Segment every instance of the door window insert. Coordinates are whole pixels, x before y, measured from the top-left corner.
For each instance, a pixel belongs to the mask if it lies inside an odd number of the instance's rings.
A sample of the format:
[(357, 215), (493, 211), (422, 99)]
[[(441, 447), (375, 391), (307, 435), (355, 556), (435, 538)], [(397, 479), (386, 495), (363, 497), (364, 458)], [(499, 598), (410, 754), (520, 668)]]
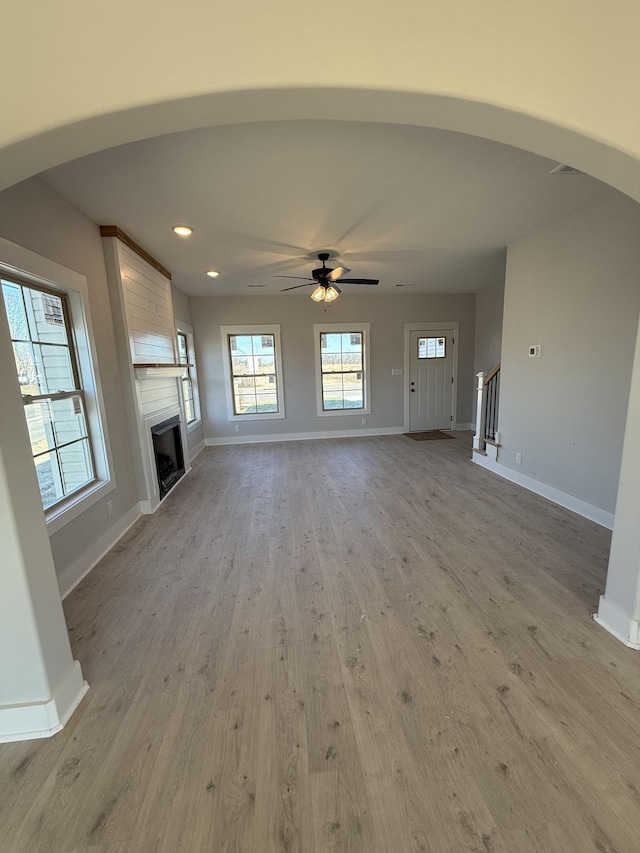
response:
[(417, 342), (417, 355), (418, 359), (446, 358), (446, 337), (418, 337)]

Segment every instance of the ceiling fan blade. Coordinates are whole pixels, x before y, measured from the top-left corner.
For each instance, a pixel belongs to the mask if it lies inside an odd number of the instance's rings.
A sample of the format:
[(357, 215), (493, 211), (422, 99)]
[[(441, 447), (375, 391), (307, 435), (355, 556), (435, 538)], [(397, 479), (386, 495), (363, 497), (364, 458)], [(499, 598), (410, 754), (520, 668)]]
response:
[(281, 290), (280, 292), (283, 292), (291, 290), (309, 286), (314, 285), (317, 283), (313, 281), (312, 281), (305, 284), (298, 285), (282, 289)]
[(379, 285), (379, 279), (372, 279), (354, 278), (352, 279), (340, 279), (341, 284), (348, 284), (371, 285)]
[(330, 274), (326, 277), (333, 281), (337, 280), (342, 276), (352, 271), (348, 268), (340, 266), (332, 270)]
[(296, 276), (282, 275), (275, 275), (272, 277), (280, 277), (284, 278), (301, 280), (306, 281), (313, 282), (313, 279), (311, 279), (307, 277)]

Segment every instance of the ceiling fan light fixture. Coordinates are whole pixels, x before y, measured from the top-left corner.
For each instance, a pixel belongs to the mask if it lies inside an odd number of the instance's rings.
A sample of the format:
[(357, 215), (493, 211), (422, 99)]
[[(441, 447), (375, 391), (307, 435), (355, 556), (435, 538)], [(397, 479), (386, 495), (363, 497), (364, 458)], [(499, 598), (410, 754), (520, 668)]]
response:
[(325, 301), (329, 303), (335, 301), (340, 295), (338, 290), (331, 285), (326, 289), (325, 296)]
[(321, 302), (325, 300), (326, 296), (326, 289), (323, 285), (318, 285), (314, 290), (311, 295), (311, 299), (316, 302)]

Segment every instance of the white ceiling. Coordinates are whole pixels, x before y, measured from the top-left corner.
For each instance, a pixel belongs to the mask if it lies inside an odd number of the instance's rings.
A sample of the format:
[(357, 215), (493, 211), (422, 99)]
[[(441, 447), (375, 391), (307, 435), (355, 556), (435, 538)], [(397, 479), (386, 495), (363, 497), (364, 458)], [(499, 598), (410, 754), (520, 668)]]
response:
[[(343, 287), (348, 294), (439, 292), (474, 292), (504, 279), (505, 246), (542, 223), (590, 201), (606, 187), (587, 175), (550, 175), (556, 163), (513, 148), (466, 135), (424, 128), (383, 124), (300, 121), (223, 126), (163, 136), (107, 150), (45, 172), (43, 178), (99, 224), (118, 225), (172, 272), (174, 282), (190, 295), (274, 294), (295, 283), (274, 275), (308, 275), (315, 264), (309, 259), (324, 248), (337, 251), (339, 262), (352, 269), (351, 277), (380, 278), (379, 287)], [(172, 234), (173, 224), (188, 223), (195, 231), (188, 239)], [(301, 288), (285, 296), (309, 295), (311, 288)], [(221, 271), (215, 281), (204, 274), (211, 268)], [(251, 284), (266, 284), (266, 289), (246, 288)]]

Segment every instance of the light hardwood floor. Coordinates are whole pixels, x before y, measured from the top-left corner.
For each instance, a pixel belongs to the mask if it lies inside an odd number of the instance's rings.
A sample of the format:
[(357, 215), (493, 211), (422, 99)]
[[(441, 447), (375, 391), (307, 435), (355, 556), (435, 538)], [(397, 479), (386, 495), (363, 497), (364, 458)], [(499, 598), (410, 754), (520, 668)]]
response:
[(5, 853), (133, 853), (185, 851), (423, 853), (636, 853), (640, 848), (640, 653), (626, 649), (590, 620), (607, 572), (608, 532), (471, 464), (469, 435), (459, 433), (455, 441), (415, 442), (402, 436), (207, 449), (155, 516), (143, 519), (68, 598), (65, 606), (72, 644), (92, 688), (66, 728), (52, 739), (0, 746), (0, 849)]

